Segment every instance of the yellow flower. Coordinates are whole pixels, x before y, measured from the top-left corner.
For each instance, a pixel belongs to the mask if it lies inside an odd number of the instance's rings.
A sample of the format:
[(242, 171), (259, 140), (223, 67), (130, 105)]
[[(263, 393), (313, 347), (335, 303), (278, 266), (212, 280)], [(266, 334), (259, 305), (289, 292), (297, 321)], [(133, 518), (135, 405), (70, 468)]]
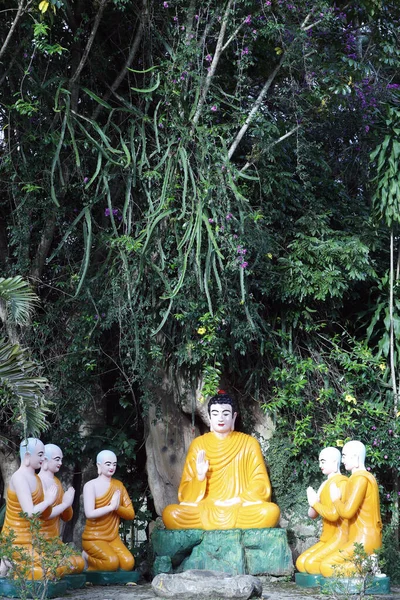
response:
[(273, 257), (272, 253), (267, 253), (267, 257), (270, 259), (274, 258)]
[(49, 6), (49, 4), (48, 0), (42, 0), (39, 5), (39, 10), (44, 14), (47, 10)]
[(344, 443), (343, 440), (339, 439), (337, 440), (336, 441), (336, 446), (341, 447), (343, 447)]
[(357, 402), (355, 397), (349, 394), (346, 394), (345, 396), (345, 400), (350, 403), (357, 404)]
[(197, 331), (198, 334), (200, 335), (204, 335), (206, 332), (206, 328), (204, 327), (199, 327)]
[(380, 366), (378, 367), (382, 370), (380, 371), (385, 371), (386, 367), (386, 364), (382, 363), (378, 365)]

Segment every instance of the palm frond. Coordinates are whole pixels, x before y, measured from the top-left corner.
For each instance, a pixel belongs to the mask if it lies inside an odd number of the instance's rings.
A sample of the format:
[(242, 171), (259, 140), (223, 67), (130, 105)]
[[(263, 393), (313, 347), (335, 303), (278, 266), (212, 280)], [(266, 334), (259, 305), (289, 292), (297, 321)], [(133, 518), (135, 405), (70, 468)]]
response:
[(0, 277), (0, 298), (5, 304), (7, 312), (14, 322), (21, 325), (26, 324), (32, 315), (35, 308), (39, 302), (38, 296), (34, 292), (27, 281), (20, 276), (7, 278), (7, 279)]
[[(46, 415), (50, 411), (51, 403), (44, 397), (44, 391), (48, 383), (46, 378), (37, 376), (37, 365), (26, 357), (25, 351), (17, 344), (11, 344), (4, 339), (0, 339), (0, 391), (6, 391), (8, 400), (7, 407), (8, 413), (11, 413), (11, 421), (14, 426), (19, 426), (23, 431), (24, 436), (37, 435), (46, 428)], [(5, 410), (0, 405), (0, 415)]]

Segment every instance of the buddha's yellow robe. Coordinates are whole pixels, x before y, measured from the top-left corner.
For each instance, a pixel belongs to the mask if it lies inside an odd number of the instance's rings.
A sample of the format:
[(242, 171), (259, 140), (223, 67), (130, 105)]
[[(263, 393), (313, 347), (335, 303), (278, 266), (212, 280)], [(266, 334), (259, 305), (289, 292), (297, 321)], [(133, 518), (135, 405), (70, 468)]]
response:
[[(54, 518), (46, 520), (44, 520), (42, 516), (41, 533), (47, 539), (54, 540), (60, 537), (60, 519), (66, 522), (71, 520), (73, 515), (73, 511), (72, 507), (69, 507), (58, 516)], [(71, 573), (76, 574), (82, 572), (85, 566), (84, 560), (80, 554), (75, 554), (67, 558), (68, 565), (65, 565), (65, 573)], [(61, 504), (64, 492), (61, 483), (58, 478), (54, 477), (54, 483), (57, 488), (57, 496), (52, 508), (53, 508)], [(64, 544), (59, 538), (60, 545)]]
[[(163, 522), (168, 529), (199, 529), (210, 530), (239, 528), (243, 529), (275, 527), (279, 519), (280, 511), (277, 505), (270, 502), (271, 494), (271, 486), (259, 444), (253, 437), (233, 430), (227, 437), (221, 439), (212, 432), (200, 436), (193, 441), (189, 449), (178, 493), (179, 504), (169, 505), (163, 511)], [(197, 477), (196, 461), (199, 450), (204, 450), (210, 465), (204, 481), (200, 482)], [(217, 506), (214, 501), (225, 501), (236, 497), (240, 498), (240, 503), (229, 506)]]
[(382, 527), (380, 511), (379, 492), (378, 485), (373, 475), (366, 470), (354, 471), (347, 483), (345, 500), (339, 499), (334, 502), (334, 506), (341, 517), (349, 520), (349, 529), (348, 542), (337, 551), (329, 555), (322, 561), (320, 566), (321, 574), (326, 577), (336, 576), (334, 566), (340, 566), (344, 575), (351, 576), (354, 572), (354, 565), (351, 560), (354, 553), (354, 543), (362, 544), (368, 556), (382, 546)]
[(88, 554), (88, 570), (103, 571), (116, 571), (120, 569), (127, 571), (132, 570), (134, 565), (134, 557), (125, 546), (119, 536), (119, 529), (120, 519), (133, 520), (135, 513), (131, 501), (124, 485), (119, 481), (112, 478), (109, 488), (103, 496), (96, 498), (95, 509), (109, 505), (114, 493), (119, 490), (121, 495), (120, 505), (117, 511), (114, 511), (98, 518), (86, 520), (86, 524), (82, 536), (82, 544), (83, 550)]
[[(37, 552), (32, 550), (32, 537), (29, 526), (29, 521), (21, 516), (22, 510), (16, 492), (8, 488), (7, 492), (6, 511), (2, 533), (6, 534), (13, 531), (15, 535), (14, 544), (17, 547), (21, 547), (29, 556), (33, 558), (31, 564), (26, 564), (27, 567), (26, 578), (37, 580), (43, 578), (43, 571), (40, 565), (41, 557)], [(44, 500), (44, 496), (41, 479), (36, 474), (36, 480), (37, 486), (35, 490), (32, 494), (32, 501), (34, 506), (39, 504)], [(41, 518), (51, 515), (51, 506), (41, 513)], [(17, 551), (14, 558), (18, 563), (23, 561)], [(64, 570), (57, 570), (59, 576), (63, 574)]]
[(348, 520), (341, 517), (337, 511), (330, 497), (330, 485), (335, 484), (340, 488), (343, 499), (345, 496), (345, 489), (348, 478), (341, 474), (336, 474), (325, 481), (320, 490), (320, 501), (314, 504), (313, 507), (318, 514), (322, 517), (322, 529), (319, 542), (308, 549), (299, 556), (296, 562), (296, 567), (298, 571), (315, 575), (320, 574), (320, 564), (323, 559), (346, 544), (348, 540)]

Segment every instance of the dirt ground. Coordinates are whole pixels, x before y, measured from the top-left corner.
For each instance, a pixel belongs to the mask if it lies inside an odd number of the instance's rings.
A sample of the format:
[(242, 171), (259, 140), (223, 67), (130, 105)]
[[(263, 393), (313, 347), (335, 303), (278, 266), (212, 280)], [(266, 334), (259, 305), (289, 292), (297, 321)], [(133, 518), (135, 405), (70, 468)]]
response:
[[(64, 597), (73, 600), (154, 600), (158, 598), (153, 591), (150, 583), (131, 586), (86, 586), (84, 589), (71, 591)], [(281, 583), (283, 582), (269, 583), (263, 583), (263, 592), (262, 596), (263, 600), (329, 600), (329, 596), (320, 593), (318, 589), (306, 590), (300, 588), (291, 582)], [(374, 598), (381, 600), (400, 600), (400, 587), (393, 587), (390, 595), (368, 596), (366, 597), (371, 600)]]

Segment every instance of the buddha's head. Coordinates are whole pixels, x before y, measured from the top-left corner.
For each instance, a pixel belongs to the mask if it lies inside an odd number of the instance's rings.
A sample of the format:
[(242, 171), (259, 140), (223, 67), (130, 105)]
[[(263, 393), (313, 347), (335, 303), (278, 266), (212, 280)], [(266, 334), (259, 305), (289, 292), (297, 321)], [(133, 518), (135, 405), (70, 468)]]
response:
[(36, 470), (40, 468), (43, 462), (44, 458), (44, 445), (39, 439), (35, 438), (26, 438), (21, 442), (20, 447), (20, 453), (21, 463), (26, 466), (31, 467)]
[(104, 475), (107, 477), (112, 477), (116, 471), (117, 463), (117, 458), (114, 452), (107, 450), (102, 450), (97, 456), (96, 460), (98, 475)]
[(236, 403), (229, 395), (224, 392), (220, 392), (211, 398), (208, 404), (208, 412), (210, 420), (210, 427), (211, 431), (220, 434), (227, 434), (234, 430), (234, 426), (237, 415)]
[(58, 473), (62, 465), (63, 455), (62, 451), (57, 445), (53, 444), (46, 444), (44, 448), (45, 450), (45, 459), (42, 466), (43, 470), (47, 470), (54, 474)]
[(319, 455), (319, 465), (321, 470), (323, 474), (328, 476), (333, 473), (337, 473), (340, 472), (341, 455), (340, 451), (336, 448), (332, 447), (327, 447), (322, 450)]
[(347, 471), (353, 471), (365, 468), (365, 462), (366, 450), (364, 445), (362, 442), (354, 440), (349, 442), (344, 445), (342, 452), (342, 461)]

